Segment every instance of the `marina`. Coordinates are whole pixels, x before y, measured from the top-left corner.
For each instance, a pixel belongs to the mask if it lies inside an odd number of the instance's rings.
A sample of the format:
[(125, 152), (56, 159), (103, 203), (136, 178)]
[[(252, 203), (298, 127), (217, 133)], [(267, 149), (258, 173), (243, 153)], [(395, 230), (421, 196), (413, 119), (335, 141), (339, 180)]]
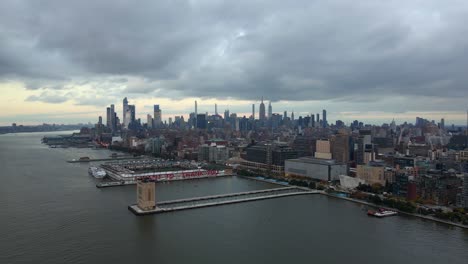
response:
[(108, 161), (115, 161), (122, 160), (120, 161), (129, 160), (136, 160), (143, 159), (143, 157), (138, 157), (126, 156), (128, 157), (123, 157), (105, 158), (96, 158), (82, 157), (78, 159), (74, 159), (66, 161), (69, 163), (84, 163), (89, 162)]
[(292, 187), (282, 187), (284, 188), (279, 188), (245, 192), (199, 197), (159, 202), (151, 209), (143, 209), (137, 204), (128, 206), (128, 209), (137, 215), (144, 215), (153, 214), (183, 210), (206, 207), (253, 201), (260, 200), (277, 198), (296, 195), (319, 194), (319, 191), (311, 190), (307, 190), (302, 188)]

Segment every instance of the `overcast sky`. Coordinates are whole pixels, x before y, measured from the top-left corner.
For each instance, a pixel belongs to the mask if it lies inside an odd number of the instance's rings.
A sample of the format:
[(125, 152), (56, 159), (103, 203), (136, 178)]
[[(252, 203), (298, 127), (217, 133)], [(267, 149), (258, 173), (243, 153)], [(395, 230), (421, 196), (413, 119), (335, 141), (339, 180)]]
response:
[(114, 103), (120, 112), (123, 96), (136, 106), (138, 117), (151, 113), (153, 104), (160, 104), (165, 118), (193, 111), (193, 100), (198, 99), (200, 112), (213, 112), (216, 101), (220, 113), (227, 107), (233, 112), (249, 114), (252, 102), (258, 104), (262, 96), (273, 104), (273, 112), (294, 111), (296, 116), (328, 110), (330, 120), (341, 119), (348, 122), (358, 118), (368, 122), (413, 121), (416, 115), (431, 119), (446, 118), (446, 123), (465, 124), (468, 103), (468, 2), (452, 0), (377, 1), (373, 0), (227, 1), (214, 0), (126, 1), (119, 0), (79, 1), (47, 0), (35, 1), (0, 0), (0, 124), (53, 122), (66, 123), (96, 121), (99, 114), (105, 116), (105, 106)]

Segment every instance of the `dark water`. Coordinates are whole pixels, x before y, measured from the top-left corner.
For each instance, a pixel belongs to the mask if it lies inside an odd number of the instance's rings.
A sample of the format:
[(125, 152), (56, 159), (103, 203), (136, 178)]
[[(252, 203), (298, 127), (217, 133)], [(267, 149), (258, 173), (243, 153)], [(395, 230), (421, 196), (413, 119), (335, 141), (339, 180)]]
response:
[[(107, 157), (111, 152), (104, 150), (76, 149), (50, 149), (40, 143), (40, 139), (45, 133), (0, 135), (0, 263), (250, 263), (468, 263), (468, 232), (461, 229), (403, 216), (382, 219), (368, 218), (359, 205), (321, 196), (299, 196), (214, 207), (136, 218), (126, 207), (135, 201), (135, 186), (100, 189), (94, 188), (95, 180), (87, 174), (88, 164), (69, 164), (64, 161), (82, 156)], [(233, 177), (216, 179), (178, 182), (157, 185), (157, 199), (162, 200), (276, 187), (272, 185)]]

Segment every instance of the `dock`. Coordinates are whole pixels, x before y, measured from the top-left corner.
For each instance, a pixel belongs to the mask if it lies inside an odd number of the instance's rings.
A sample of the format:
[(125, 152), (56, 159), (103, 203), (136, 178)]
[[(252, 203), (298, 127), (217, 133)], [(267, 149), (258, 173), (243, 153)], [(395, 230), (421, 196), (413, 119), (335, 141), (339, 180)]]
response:
[(315, 190), (310, 190), (294, 187), (284, 187), (282, 188), (278, 188), (245, 192), (199, 197), (192, 198), (158, 202), (155, 208), (150, 210), (143, 210), (135, 204), (128, 207), (128, 209), (137, 215), (145, 215), (169, 212), (206, 207), (237, 203), (276, 198), (299, 195), (314, 194), (321, 193)]
[[(96, 186), (98, 188), (117, 187), (119, 186), (134, 185), (138, 182), (134, 180), (123, 180), (121, 181), (110, 181), (97, 183)], [(202, 176), (186, 178), (163, 178), (159, 180), (154, 181), (157, 182), (169, 182), (174, 181), (193, 180), (209, 178), (218, 178), (222, 177), (235, 176), (231, 174), (225, 174), (227, 175), (207, 176)]]
[(125, 160), (133, 160), (142, 159), (145, 157), (135, 157), (129, 156), (127, 157), (123, 157), (109, 158), (91, 159), (77, 159), (69, 160), (66, 162), (71, 163), (84, 163), (91, 162), (104, 161), (108, 161)]

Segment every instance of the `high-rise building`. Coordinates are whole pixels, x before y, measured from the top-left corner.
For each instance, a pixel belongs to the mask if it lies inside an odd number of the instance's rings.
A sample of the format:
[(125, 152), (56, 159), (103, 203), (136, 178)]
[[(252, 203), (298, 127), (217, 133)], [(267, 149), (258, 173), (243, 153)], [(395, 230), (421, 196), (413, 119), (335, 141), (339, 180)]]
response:
[(271, 101), (269, 102), (268, 111), (268, 118), (271, 119), (272, 115), (272, 108)]
[(195, 99), (195, 115), (199, 114), (198, 113), (197, 102)]
[(316, 147), (315, 158), (324, 159), (331, 159), (332, 157), (330, 142), (329, 140), (317, 140), (316, 143)]
[(259, 119), (262, 121), (266, 120), (265, 109), (265, 105), (263, 101), (263, 95), (262, 98), (259, 110)]
[(293, 118), (295, 118), (294, 115), (294, 111), (292, 111), (291, 116), (291, 121), (292, 121), (296, 120)]
[(323, 119), (322, 124), (324, 128), (327, 127), (328, 123), (327, 125), (327, 112), (324, 108), (322, 112), (322, 117)]
[(226, 109), (224, 113), (224, 119), (225, 123), (230, 123), (230, 113), (228, 109)]
[(339, 162), (347, 164), (350, 160), (350, 138), (347, 134), (343, 134), (341, 133), (336, 135), (331, 138), (332, 158)]
[(153, 126), (153, 119), (151, 115), (149, 113), (147, 116), (147, 126), (148, 128), (152, 128)]
[(215, 105), (215, 115), (218, 115), (217, 106), (216, 102)]
[(252, 104), (252, 119), (255, 120), (255, 104)]
[(311, 114), (311, 120), (310, 125), (311, 127), (315, 127), (315, 115)]
[(207, 124), (206, 115), (204, 114), (198, 114), (196, 120), (196, 127), (199, 129), (206, 129)]
[(127, 118), (128, 106), (128, 101), (126, 96), (123, 100), (123, 116), (122, 114), (123, 120), (123, 124), (124, 128), (128, 128), (128, 126), (129, 122)]
[(160, 105), (154, 105), (154, 113), (153, 117), (154, 123), (153, 127), (157, 128), (161, 126), (162, 122), (162, 117), (161, 110), (159, 106)]
[(115, 132), (116, 130), (116, 117), (115, 108), (114, 104), (111, 104), (110, 108), (111, 114), (111, 128), (112, 132)]
[(111, 114), (111, 110), (110, 107), (107, 107), (106, 110), (106, 126), (109, 128), (111, 128), (112, 120)]
[(287, 111), (284, 111), (283, 120), (286, 120), (288, 116), (287, 115)]
[(318, 112), (316, 115), (316, 119), (317, 127), (320, 127), (320, 115)]
[(442, 118), (440, 124), (440, 129), (445, 129), (445, 122), (444, 118)]

